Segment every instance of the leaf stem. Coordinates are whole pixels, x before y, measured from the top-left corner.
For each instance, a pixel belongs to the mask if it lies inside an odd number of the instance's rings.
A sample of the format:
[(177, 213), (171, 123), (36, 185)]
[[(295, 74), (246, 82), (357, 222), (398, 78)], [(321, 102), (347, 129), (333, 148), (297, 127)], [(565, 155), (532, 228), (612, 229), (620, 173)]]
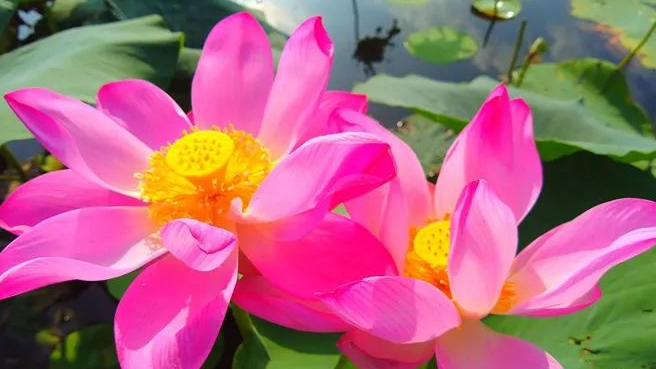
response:
[(241, 334), (243, 340), (245, 340), (253, 334), (254, 332), (253, 324), (249, 314), (245, 311), (233, 304), (231, 304), (231, 309), (232, 313), (240, 334)]
[(6, 144), (0, 145), (0, 154), (6, 161), (8, 165), (16, 171), (21, 182), (25, 182), (29, 179), (27, 174), (16, 157), (14, 155), (8, 148)]
[(513, 81), (513, 72), (515, 68), (519, 53), (523, 42), (525, 31), (528, 22), (524, 19), (521, 23), (518, 35), (515, 43), (511, 61), (507, 74), (507, 83), (512, 85)]
[(636, 47), (633, 48), (617, 65), (617, 69), (620, 70), (627, 66), (630, 62), (637, 54), (640, 50), (646, 43), (656, 29), (656, 18), (652, 24), (650, 28), (643, 37)]
[(339, 359), (339, 360), (334, 368), (335, 369), (342, 369), (346, 368), (349, 362), (348, 357), (347, 359), (345, 355), (341, 355)]

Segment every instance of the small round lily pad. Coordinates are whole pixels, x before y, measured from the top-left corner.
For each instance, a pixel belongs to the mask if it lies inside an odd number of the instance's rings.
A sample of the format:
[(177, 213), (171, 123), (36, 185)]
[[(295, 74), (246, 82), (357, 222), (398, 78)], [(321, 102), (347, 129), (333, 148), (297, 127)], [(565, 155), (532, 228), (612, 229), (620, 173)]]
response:
[(404, 43), (405, 47), (411, 55), (428, 62), (439, 64), (445, 64), (469, 58), (473, 56), (478, 50), (477, 42), (469, 35), (450, 27), (441, 26), (426, 29), (412, 33), (407, 38)]

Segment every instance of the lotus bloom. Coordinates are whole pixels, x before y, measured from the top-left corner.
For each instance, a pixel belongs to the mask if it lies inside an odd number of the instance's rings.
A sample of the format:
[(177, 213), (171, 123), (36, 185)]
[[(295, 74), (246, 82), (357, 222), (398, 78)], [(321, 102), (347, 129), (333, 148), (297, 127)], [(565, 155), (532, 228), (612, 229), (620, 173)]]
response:
[[(22, 89), (5, 95), (10, 107), (40, 142), (70, 169), (45, 174), (19, 187), (0, 207), (0, 223), (4, 228), (19, 235), (0, 255), (0, 298), (6, 298), (50, 284), (75, 279), (91, 281), (110, 279), (146, 266), (122, 297), (116, 313), (115, 328), (119, 359), (123, 368), (199, 369), (215, 341), (237, 279), (238, 258), (244, 273), (251, 273), (253, 261), (260, 275), (276, 277), (277, 270), (311, 268), (316, 259), (322, 267), (342, 271), (328, 278), (316, 273), (303, 276), (304, 283), (331, 287), (375, 273), (389, 274), (395, 268), (386, 250), (370, 249), (369, 233), (346, 218), (327, 213), (336, 205), (389, 181), (396, 174), (388, 144), (368, 133), (348, 133), (320, 136), (334, 107), (365, 108), (363, 96), (325, 91), (334, 48), (318, 17), (309, 19), (293, 33), (282, 52), (275, 78), (271, 52), (266, 34), (253, 17), (244, 12), (224, 19), (212, 30), (204, 46), (192, 86), (193, 113), (187, 116), (166, 93), (146, 81), (128, 80), (106, 84), (98, 91), (96, 108), (41, 88)], [(333, 248), (332, 241), (344, 243), (345, 248)]]
[(480, 321), (489, 314), (503, 314), (544, 317), (573, 313), (589, 306), (602, 297), (597, 282), (610, 268), (647, 250), (656, 242), (656, 203), (639, 199), (621, 199), (600, 205), (544, 234), (517, 255), (517, 226), (535, 202), (542, 185), (541, 165), (534, 141), (529, 107), (522, 100), (510, 100), (504, 86), (494, 90), (472, 121), (457, 138), (448, 152), (434, 189), (426, 181), (421, 167), (412, 150), (372, 120), (346, 111), (339, 113), (338, 128), (343, 131), (365, 131), (375, 133), (390, 143), (398, 165), (398, 179), (346, 204), (352, 218), (365, 225), (383, 242), (395, 258), (400, 276), (373, 276), (341, 286), (320, 297), (330, 310), (350, 326), (337, 345), (355, 364), (364, 369), (412, 369), (425, 362), (435, 353), (439, 369), (554, 369), (562, 367), (555, 359), (531, 343), (492, 331)]

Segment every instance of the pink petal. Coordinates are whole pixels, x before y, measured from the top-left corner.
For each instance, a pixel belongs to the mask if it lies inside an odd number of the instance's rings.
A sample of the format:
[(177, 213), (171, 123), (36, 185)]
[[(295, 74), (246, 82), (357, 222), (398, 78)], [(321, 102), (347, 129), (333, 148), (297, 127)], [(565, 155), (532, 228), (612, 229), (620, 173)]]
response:
[(512, 264), (517, 246), (517, 231), (512, 210), (502, 203), (485, 181), (476, 181), (466, 186), (456, 206), (451, 225), (452, 232), (448, 266), (448, 273), (452, 295), (464, 314), (478, 318), (486, 316), (497, 303)]
[(433, 201), (429, 191), (429, 186), (422, 168), (416, 155), (410, 147), (374, 120), (362, 114), (342, 109), (335, 113), (330, 122), (336, 131), (345, 132), (367, 132), (373, 134), (390, 145), (398, 172), (397, 177), (388, 184), (350, 201), (345, 204), (351, 217), (358, 222), (364, 225), (373, 233), (378, 236), (388, 249), (396, 261), (399, 270), (403, 269), (408, 246), (409, 229), (413, 225), (424, 225), (427, 220), (433, 216)]
[(322, 300), (339, 316), (351, 325), (376, 337), (396, 343), (410, 344), (430, 341), (460, 324), (460, 318), (458, 312), (452, 302), (438, 289), (434, 286), (421, 280), (402, 277), (371, 277), (341, 286), (332, 293), (321, 295)]
[(250, 14), (243, 12), (225, 18), (213, 28), (205, 42), (192, 84), (192, 100), (194, 123), (203, 130), (212, 126), (224, 127), (231, 123), (235, 128), (257, 135), (259, 130), (268, 96), (273, 82), (274, 70), (271, 49), (266, 34), (255, 18)]
[(157, 150), (181, 137), (184, 130), (189, 130), (191, 124), (184, 112), (168, 94), (155, 85), (147, 81), (133, 79), (131, 80), (123, 80), (109, 83), (102, 86), (97, 95), (97, 108), (113, 119), (152, 149)]
[(256, 227), (241, 225), (238, 229), (240, 248), (261, 274), (273, 284), (286, 291), (300, 297), (311, 298), (318, 292), (332, 291), (339, 285), (373, 275), (393, 275), (397, 274), (395, 265), (389, 254), (376, 238), (356, 223), (347, 218), (334, 214), (327, 214), (325, 218), (309, 233), (303, 238), (291, 241), (284, 241), (272, 239), (258, 232)]
[(235, 235), (230, 232), (193, 219), (177, 219), (166, 224), (160, 231), (163, 246), (178, 259), (184, 262), (189, 267), (199, 271), (211, 271), (223, 264), (237, 246), (237, 240)]
[(324, 215), (340, 203), (361, 195), (389, 181), (396, 174), (388, 145), (371, 135), (363, 133), (344, 133), (314, 138), (286, 157), (277, 165), (264, 181), (254, 195), (245, 213), (235, 212), (242, 222), (261, 223), (269, 223), (270, 232), (274, 233), (277, 238), (298, 238), (309, 231), (322, 219)]
[(564, 369), (557, 361), (547, 353), (530, 343), (513, 337), (496, 333), (479, 321), (464, 321), (463, 325), (449, 332), (438, 339), (436, 350), (437, 365), (441, 369)]
[(327, 311), (320, 302), (315, 299), (305, 299), (294, 296), (278, 288), (261, 276), (248, 276), (240, 279), (237, 283), (232, 299), (235, 304), (250, 313), (268, 321), (296, 330), (314, 332), (341, 332), (348, 329), (348, 325), (338, 318)]
[(156, 229), (150, 220), (147, 208), (143, 207), (95, 207), (74, 210), (51, 217), (39, 223), (12, 242), (0, 254), (0, 299), (9, 297), (48, 285), (74, 279), (92, 281), (109, 279), (131, 272), (163, 254), (165, 250), (158, 247), (156, 239), (151, 236)]
[(586, 307), (600, 297), (600, 293), (594, 291), (599, 279), (612, 267), (650, 249), (656, 242), (656, 203), (639, 199), (621, 199), (599, 205), (587, 211), (575, 219), (552, 230), (540, 237), (519, 254), (513, 266), (511, 280), (515, 282), (518, 295), (517, 305), (510, 311), (511, 314), (528, 315), (553, 315), (578, 309)]
[(61, 170), (41, 175), (25, 183), (12, 192), (0, 206), (0, 227), (16, 234), (21, 234), (45, 219), (74, 209), (98, 206), (138, 206), (143, 204), (139, 200), (121, 195), (100, 186), (88, 180), (71, 170)]
[[(415, 225), (423, 225), (427, 219), (433, 215), (433, 199), (429, 196), (428, 183), (418, 158), (412, 149), (401, 140), (373, 119), (363, 114), (350, 110), (340, 109), (333, 117), (331, 124), (334, 124), (339, 132), (364, 132), (371, 133), (390, 145), (397, 169), (397, 175), (401, 183), (402, 192), (397, 195), (402, 196), (409, 210), (410, 222)], [(381, 206), (370, 205), (374, 209)]]
[(12, 109), (34, 135), (49, 151), (67, 166), (88, 179), (122, 193), (134, 196), (138, 195), (138, 182), (134, 174), (147, 168), (151, 149), (108, 117), (83, 102), (40, 88), (27, 88), (6, 94), (5, 98)]
[(346, 333), (337, 343), (339, 349), (346, 356), (360, 369), (414, 369), (427, 362), (433, 355), (435, 345), (434, 341), (410, 344), (404, 344), (392, 343), (373, 336), (361, 331), (354, 330)]
[(285, 154), (292, 148), (298, 140), (305, 124), (311, 124), (308, 120), (314, 113), (326, 88), (333, 58), (333, 44), (322, 24), (320, 17), (314, 17), (307, 20), (296, 29), (287, 42), (281, 54), (276, 75), (265, 110), (264, 117), (259, 137), (270, 150), (273, 156), (277, 158)]
[(501, 84), (490, 95), (470, 124), (465, 128), (453, 144), (448, 152), (437, 181), (435, 195), (436, 211), (439, 216), (452, 212), (462, 188), (470, 182), (479, 179), (485, 179), (502, 201), (510, 206), (518, 222), (526, 215), (538, 197), (542, 184), (542, 168), (533, 135), (532, 118), (528, 105), (521, 100), (509, 100), (506, 88)]
[(325, 134), (341, 132), (328, 125), (329, 121), (332, 114), (338, 109), (350, 109), (364, 114), (367, 109), (367, 99), (366, 95), (357, 94), (341, 91), (328, 91), (322, 95), (317, 108), (314, 112), (311, 118), (308, 119), (307, 124), (303, 124), (299, 129), (299, 133), (293, 149), (295, 149), (310, 139)]
[(222, 266), (210, 272), (202, 272), (189, 268), (185, 264), (170, 256), (165, 257), (146, 268), (132, 283), (122, 298), (116, 311), (115, 332), (119, 361), (123, 369), (170, 369), (174, 368), (187, 369), (199, 369), (206, 359), (219, 333), (237, 277), (237, 253), (236, 249)]

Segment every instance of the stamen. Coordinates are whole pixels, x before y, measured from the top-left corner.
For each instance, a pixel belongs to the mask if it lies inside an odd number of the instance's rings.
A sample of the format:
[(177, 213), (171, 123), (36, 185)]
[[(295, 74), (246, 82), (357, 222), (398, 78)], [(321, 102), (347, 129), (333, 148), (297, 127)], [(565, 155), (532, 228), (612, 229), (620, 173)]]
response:
[(233, 200), (237, 198), (241, 199), (243, 206), (247, 207), (254, 193), (274, 166), (268, 150), (252, 135), (229, 126), (222, 130), (215, 129), (199, 131), (195, 130), (185, 135), (170, 145), (164, 147), (151, 156), (149, 169), (135, 175), (140, 182), (141, 199), (149, 203), (151, 218), (158, 224), (163, 224), (173, 219), (182, 218), (192, 218), (214, 225), (226, 227), (230, 225), (227, 216)]

